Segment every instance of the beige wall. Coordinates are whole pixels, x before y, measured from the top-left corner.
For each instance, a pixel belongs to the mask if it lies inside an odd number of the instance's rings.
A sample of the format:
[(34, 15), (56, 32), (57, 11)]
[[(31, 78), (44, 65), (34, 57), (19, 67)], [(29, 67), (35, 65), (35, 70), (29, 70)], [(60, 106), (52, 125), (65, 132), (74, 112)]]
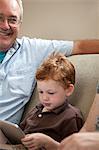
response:
[(22, 27), (20, 35), (26, 35), (32, 37), (42, 38), (51, 39), (76, 39), (95, 38), (99, 38), (99, 4), (98, 0), (23, 0), (24, 8), (24, 18)]

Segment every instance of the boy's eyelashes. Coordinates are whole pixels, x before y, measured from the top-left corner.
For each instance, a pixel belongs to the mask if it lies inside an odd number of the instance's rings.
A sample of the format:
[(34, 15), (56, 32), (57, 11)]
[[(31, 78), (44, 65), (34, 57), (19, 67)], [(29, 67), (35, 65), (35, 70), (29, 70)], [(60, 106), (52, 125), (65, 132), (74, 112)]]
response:
[(48, 92), (48, 94), (52, 95), (56, 93), (54, 92)]
[[(56, 93), (57, 92), (46, 92), (51, 95), (52, 95)], [(42, 91), (41, 91), (37, 91), (41, 94), (45, 93)]]

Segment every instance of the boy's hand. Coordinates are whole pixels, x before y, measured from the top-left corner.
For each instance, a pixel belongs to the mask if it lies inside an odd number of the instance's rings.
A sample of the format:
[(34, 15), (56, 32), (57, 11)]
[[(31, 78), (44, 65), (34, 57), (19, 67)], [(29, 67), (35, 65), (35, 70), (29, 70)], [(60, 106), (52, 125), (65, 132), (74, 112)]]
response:
[(43, 134), (39, 133), (35, 133), (31, 134), (28, 134), (24, 137), (26, 138), (21, 139), (23, 145), (24, 143), (25, 147), (26, 147), (30, 150), (36, 150), (44, 146), (45, 142), (45, 137), (44, 139), (45, 136)]
[(40, 133), (31, 133), (33, 134), (28, 134), (24, 137), (26, 138), (21, 139), (23, 145), (24, 143), (25, 147), (29, 148), (27, 149), (30, 150), (38, 150), (40, 148), (46, 148), (48, 150), (57, 150), (57, 149), (59, 145), (59, 143), (58, 142), (54, 140), (50, 137), (44, 134)]

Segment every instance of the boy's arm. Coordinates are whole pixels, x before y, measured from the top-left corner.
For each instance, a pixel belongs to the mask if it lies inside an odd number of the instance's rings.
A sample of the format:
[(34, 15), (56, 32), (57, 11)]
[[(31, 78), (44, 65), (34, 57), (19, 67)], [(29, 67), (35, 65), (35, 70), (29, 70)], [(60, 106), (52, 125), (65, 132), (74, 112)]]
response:
[(24, 137), (26, 138), (21, 139), (23, 145), (29, 149), (31, 146), (31, 149), (35, 150), (36, 149), (43, 148), (43, 147), (47, 149), (48, 150), (57, 150), (60, 144), (61, 143), (59, 143), (50, 137), (42, 133), (31, 133), (33, 134), (28, 134)]
[(74, 45), (72, 53), (73, 55), (76, 54), (92, 54), (99, 53), (99, 40), (95, 40), (93, 39), (91, 40), (78, 40), (74, 41)]

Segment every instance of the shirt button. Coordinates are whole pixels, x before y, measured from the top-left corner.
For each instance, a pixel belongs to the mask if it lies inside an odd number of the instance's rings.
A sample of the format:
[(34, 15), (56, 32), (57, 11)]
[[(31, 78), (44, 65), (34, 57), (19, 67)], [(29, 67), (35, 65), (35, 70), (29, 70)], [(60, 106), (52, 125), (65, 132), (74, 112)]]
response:
[(42, 114), (39, 114), (38, 117), (41, 118), (42, 116)]

